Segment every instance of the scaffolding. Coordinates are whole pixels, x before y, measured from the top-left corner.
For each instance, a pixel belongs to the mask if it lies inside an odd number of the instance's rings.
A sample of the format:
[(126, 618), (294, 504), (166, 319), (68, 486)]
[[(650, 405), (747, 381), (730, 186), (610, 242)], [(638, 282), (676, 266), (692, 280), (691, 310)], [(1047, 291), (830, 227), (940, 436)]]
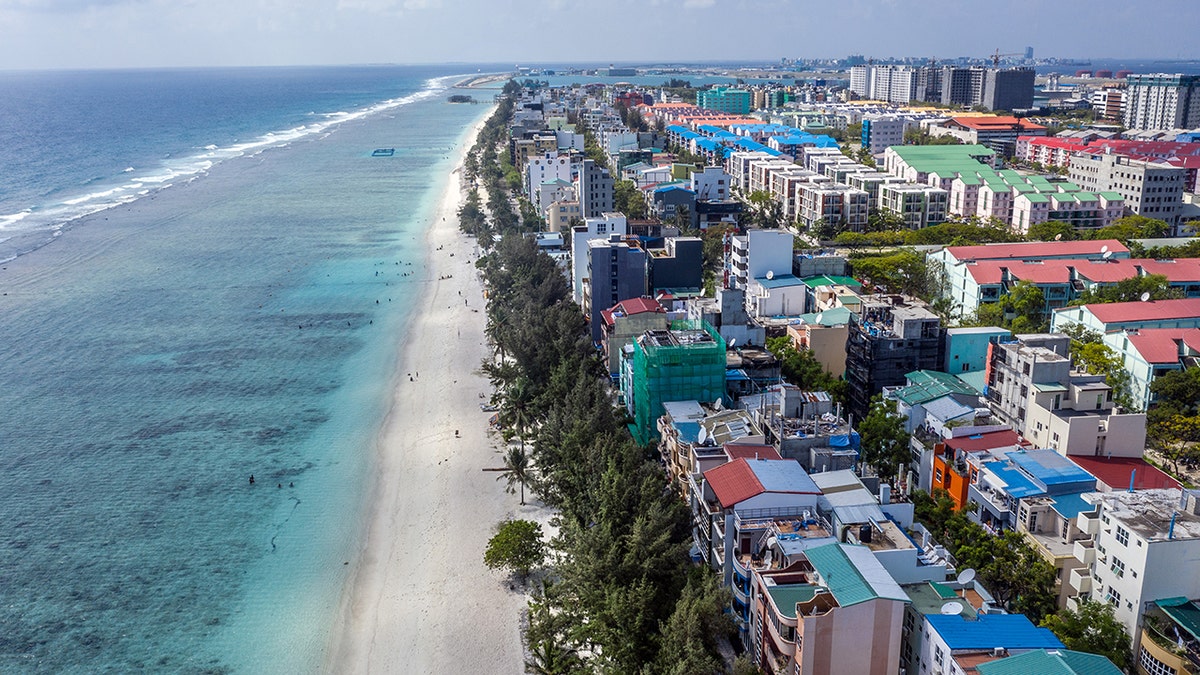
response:
[(726, 370), (726, 344), (719, 334), (711, 325), (701, 320), (679, 320), (671, 322), (669, 330), (649, 330), (635, 341), (632, 368), (633, 414), (637, 440), (644, 444), (658, 439), (656, 420), (664, 413), (663, 402), (692, 400), (703, 401), (715, 401), (724, 398)]

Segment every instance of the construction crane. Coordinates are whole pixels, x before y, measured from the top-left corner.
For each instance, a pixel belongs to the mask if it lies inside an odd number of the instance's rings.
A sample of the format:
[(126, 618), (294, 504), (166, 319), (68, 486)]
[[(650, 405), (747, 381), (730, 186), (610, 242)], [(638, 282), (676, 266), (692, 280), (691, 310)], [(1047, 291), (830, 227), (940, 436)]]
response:
[(1003, 57), (1024, 56), (1024, 53), (1000, 53), (998, 47), (994, 53), (991, 57), (994, 67), (999, 67), (1000, 59)]

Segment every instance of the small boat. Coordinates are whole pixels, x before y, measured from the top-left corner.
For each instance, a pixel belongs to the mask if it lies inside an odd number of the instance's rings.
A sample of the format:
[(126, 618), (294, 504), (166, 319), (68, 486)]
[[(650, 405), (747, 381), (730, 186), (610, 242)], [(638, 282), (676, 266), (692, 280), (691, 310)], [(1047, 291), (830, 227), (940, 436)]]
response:
[(394, 156), (395, 150), (394, 148), (381, 148), (375, 149), (372, 153), (372, 157), (389, 157)]

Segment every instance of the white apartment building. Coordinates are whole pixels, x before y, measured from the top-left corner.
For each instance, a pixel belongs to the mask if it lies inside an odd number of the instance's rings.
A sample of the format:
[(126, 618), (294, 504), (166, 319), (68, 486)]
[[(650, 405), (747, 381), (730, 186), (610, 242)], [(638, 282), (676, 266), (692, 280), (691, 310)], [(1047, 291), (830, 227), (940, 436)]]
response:
[(692, 190), (696, 195), (696, 200), (707, 201), (722, 201), (730, 198), (731, 176), (722, 168), (718, 166), (708, 166), (693, 172), (690, 178), (690, 185)]
[(903, 144), (905, 131), (911, 126), (915, 126), (915, 122), (900, 116), (871, 114), (863, 116), (862, 125), (862, 132), (863, 146), (868, 148), (869, 152), (873, 155), (881, 154), (890, 146)]
[(1128, 75), (1126, 91), (1123, 98), (1124, 110), (1124, 126), (1130, 129), (1145, 129), (1150, 130), (1190, 128), (1200, 127), (1200, 77), (1180, 74), (1161, 74)]
[(861, 231), (865, 229), (869, 213), (869, 198), (867, 192), (843, 184), (806, 182), (796, 186), (796, 200), (798, 204), (798, 214), (797, 221), (804, 227), (812, 227), (818, 220), (842, 225), (844, 230)]
[(897, 182), (879, 184), (878, 208), (890, 211), (900, 216), (904, 220), (905, 228), (917, 229), (946, 222), (948, 210), (949, 194), (940, 188), (921, 184)]
[(1069, 172), (1070, 180), (1086, 190), (1097, 192), (1115, 192), (1124, 199), (1124, 206), (1133, 213), (1165, 221), (1172, 230), (1172, 236), (1177, 236), (1181, 219), (1183, 193), (1187, 171), (1164, 163), (1140, 161), (1113, 154), (1094, 154), (1081, 152), (1071, 156)]
[(585, 218), (585, 224), (574, 227), (571, 233), (571, 259), (573, 300), (582, 307), (584, 295), (584, 281), (587, 277), (590, 261), (587, 242), (593, 239), (608, 239), (613, 234), (628, 235), (629, 231), (626, 216), (620, 213), (605, 213), (599, 218)]
[(1195, 492), (1176, 489), (1154, 489), (1132, 492), (1124, 491), (1085, 494), (1084, 498), (1094, 509), (1078, 514), (1079, 529), (1090, 534), (1092, 539), (1075, 541), (1074, 555), (1086, 566), (1071, 571), (1068, 582), (1078, 594), (1067, 605), (1074, 607), (1079, 599), (1110, 603), (1131, 638), (1136, 662), (1140, 653), (1140, 629), (1145, 610), (1156, 600), (1178, 597), (1200, 598), (1200, 575), (1195, 571), (1200, 558), (1200, 503)]
[(727, 287), (745, 289), (750, 279), (763, 278), (770, 272), (772, 277), (790, 275), (792, 270), (792, 264), (794, 237), (790, 232), (783, 230), (767, 230), (753, 229), (740, 236), (729, 236), (729, 253), (726, 260)]
[[(562, 181), (569, 184), (572, 177), (571, 159), (567, 156), (554, 153), (548, 153), (532, 157), (525, 164), (525, 177), (524, 186), (526, 196), (536, 200), (540, 198), (539, 189), (543, 184), (555, 181)], [(545, 205), (539, 204), (539, 208)]]

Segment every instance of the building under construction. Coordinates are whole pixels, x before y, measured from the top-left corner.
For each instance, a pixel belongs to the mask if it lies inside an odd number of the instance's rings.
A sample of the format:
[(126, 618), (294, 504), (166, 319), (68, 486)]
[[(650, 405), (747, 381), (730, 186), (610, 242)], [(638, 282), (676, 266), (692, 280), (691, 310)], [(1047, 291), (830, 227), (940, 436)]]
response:
[(663, 402), (693, 400), (711, 402), (725, 398), (726, 348), (724, 341), (713, 327), (702, 321), (673, 321), (669, 329), (647, 331), (626, 348), (621, 367), (621, 388), (627, 410), (633, 419), (633, 433), (638, 443), (647, 444), (658, 440), (657, 419), (664, 414)]

